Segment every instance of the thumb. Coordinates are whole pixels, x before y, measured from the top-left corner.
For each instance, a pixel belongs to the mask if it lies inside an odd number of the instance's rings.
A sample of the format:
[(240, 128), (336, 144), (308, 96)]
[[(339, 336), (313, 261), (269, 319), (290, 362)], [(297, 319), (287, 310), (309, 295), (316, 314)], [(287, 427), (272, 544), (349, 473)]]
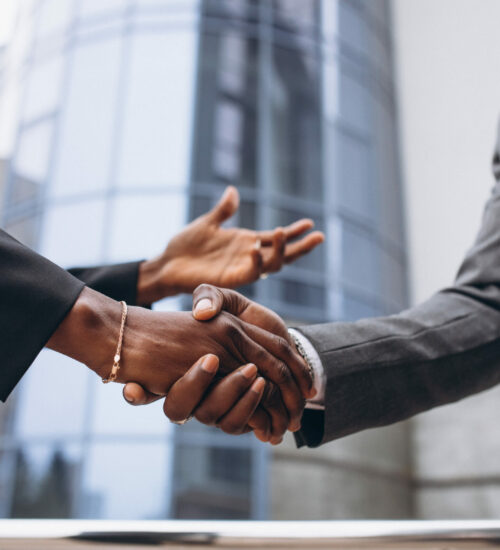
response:
[(220, 288), (207, 284), (202, 284), (197, 287), (193, 293), (193, 315), (196, 320), (203, 321), (211, 319), (217, 315), (223, 310), (237, 316), (244, 312), (251, 302), (244, 296), (232, 290)]
[(209, 211), (207, 215), (210, 221), (219, 225), (233, 216), (237, 211), (239, 207), (239, 194), (237, 190), (234, 186), (228, 186), (225, 190), (220, 200), (211, 211)]
[(134, 382), (129, 382), (124, 386), (123, 391), (123, 397), (129, 404), (137, 406), (138, 405), (145, 405), (156, 401), (162, 397), (158, 395), (152, 393), (148, 391), (140, 385)]

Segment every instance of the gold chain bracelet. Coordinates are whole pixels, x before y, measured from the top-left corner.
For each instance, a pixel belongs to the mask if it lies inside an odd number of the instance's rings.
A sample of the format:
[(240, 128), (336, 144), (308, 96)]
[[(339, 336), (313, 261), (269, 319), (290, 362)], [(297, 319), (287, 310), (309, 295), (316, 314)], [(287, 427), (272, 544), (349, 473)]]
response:
[(121, 353), (123, 340), (124, 332), (128, 309), (125, 301), (121, 301), (122, 308), (122, 312), (121, 323), (118, 341), (117, 347), (112, 368), (108, 378), (103, 378), (102, 381), (104, 383), (114, 382), (116, 380), (118, 372), (120, 368)]

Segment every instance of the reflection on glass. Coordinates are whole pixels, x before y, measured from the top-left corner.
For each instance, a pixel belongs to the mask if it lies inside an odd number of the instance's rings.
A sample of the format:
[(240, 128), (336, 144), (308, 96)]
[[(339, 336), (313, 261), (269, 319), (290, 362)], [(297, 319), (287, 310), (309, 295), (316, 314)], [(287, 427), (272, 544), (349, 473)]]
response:
[(73, 504), (75, 497), (75, 482), (77, 481), (81, 464), (81, 457), (79, 447), (67, 446), (30, 445), (18, 450), (15, 455), (15, 473), (13, 497), (10, 514), (14, 518), (69, 518), (73, 516)]
[(102, 253), (102, 240), (105, 229), (106, 209), (106, 204), (104, 200), (84, 200), (66, 205), (54, 206), (47, 208), (43, 223), (41, 235), (41, 253), (60, 265), (67, 267), (71, 267), (83, 265), (95, 265), (99, 263)]
[(49, 113), (57, 108), (60, 94), (60, 90), (63, 62), (62, 56), (56, 56), (48, 61), (34, 65), (28, 74), (27, 81), (27, 91), (24, 103), (23, 119), (27, 120), (31, 120), (37, 117), (45, 115)]
[(252, 455), (250, 450), (206, 447), (179, 444), (176, 448), (176, 453), (174, 469), (175, 488), (173, 506), (173, 516), (180, 519), (245, 519), (250, 517), (251, 511)]
[[(203, 53), (199, 60), (196, 102), (198, 129), (194, 137), (194, 149), (192, 162), (193, 180), (197, 182), (209, 182), (214, 181), (254, 187), (256, 183), (257, 171), (257, 90), (258, 44), (257, 40), (243, 35), (238, 35), (229, 27), (214, 35), (207, 21), (203, 18), (202, 25), (203, 32), (200, 36), (200, 49)], [(212, 4), (204, 3), (204, 9), (209, 10)]]
[(39, 12), (37, 24), (37, 29), (40, 37), (57, 31), (63, 31), (70, 19), (73, 10), (74, 0), (47, 0), (38, 3), (39, 7)]
[[(123, 133), (119, 157), (118, 180), (120, 186), (129, 187), (151, 186), (162, 187), (169, 185), (185, 186), (188, 182), (192, 118), (192, 106), (194, 90), (193, 74), (196, 60), (196, 35), (191, 32), (171, 32), (164, 34), (144, 35), (138, 32), (132, 40), (130, 64), (130, 88), (126, 96)], [(182, 64), (179, 60), (179, 52), (182, 52)]]
[(142, 439), (134, 441), (132, 437), (130, 443), (124, 442), (94, 443), (90, 444), (89, 455), (83, 475), (83, 492), (85, 500), (80, 510), (80, 516), (88, 518), (119, 519), (161, 519), (166, 517), (169, 491), (170, 465), (169, 447), (164, 441), (152, 442)]
[(51, 121), (46, 121), (39, 123), (24, 130), (21, 134), (14, 163), (14, 169), (18, 175), (29, 180), (33, 180), (39, 183), (43, 182), (47, 176), (47, 172), (49, 163), (49, 156), (52, 140), (53, 125)]
[(275, 45), (273, 49), (273, 79), (271, 88), (272, 98), (272, 143), (273, 149), (271, 183), (276, 190), (297, 196), (313, 197), (321, 201), (323, 189), (321, 177), (321, 133), (318, 68), (319, 64), (307, 54), (292, 48), (286, 48)]
[[(18, 397), (18, 412), (16, 416), (15, 433), (24, 438), (35, 437), (53, 438), (66, 437), (70, 438), (83, 436), (86, 413), (88, 379), (94, 374), (77, 362), (50, 350), (43, 350), (37, 359), (36, 364), (29, 369), (22, 381), (22, 390)], [(45, 388), (42, 392), (39, 388)]]
[(135, 195), (118, 197), (113, 203), (113, 222), (110, 232), (110, 241), (108, 255), (111, 261), (119, 262), (154, 257), (164, 249), (168, 242), (185, 224), (188, 209), (187, 198), (184, 194), (167, 193), (158, 195)]
[(362, 52), (366, 51), (367, 35), (367, 30), (364, 16), (363, 7), (355, 0), (344, 0), (338, 2), (339, 16), (339, 31), (341, 39), (347, 43), (350, 47)]
[(338, 141), (338, 178), (336, 182), (338, 193), (339, 204), (350, 212), (357, 214), (365, 218), (372, 219), (376, 216), (376, 193), (375, 189), (376, 175), (370, 171), (371, 151), (367, 143), (343, 132)]
[(342, 321), (355, 321), (360, 319), (373, 317), (381, 315), (384, 313), (374, 305), (363, 300), (357, 296), (353, 296), (345, 292), (344, 291), (342, 302), (343, 302), (342, 315)]
[(320, 4), (320, 0), (273, 0), (273, 6), (275, 11), (274, 16), (274, 24), (278, 29), (296, 33), (299, 32), (310, 33), (314, 33), (317, 29)]
[(126, 0), (86, 0), (79, 2), (78, 15), (82, 17), (97, 15), (103, 13), (121, 9), (127, 4)]
[(22, 243), (32, 248), (36, 248), (39, 236), (39, 216), (33, 215), (28, 216), (11, 220), (5, 224), (5, 230), (11, 235)]
[(342, 234), (342, 280), (351, 285), (375, 295), (380, 291), (380, 251), (376, 242), (370, 234), (347, 223), (344, 223)]
[(116, 39), (110, 39), (103, 42), (97, 42), (76, 48), (71, 60), (70, 78), (67, 103), (62, 116), (61, 130), (58, 142), (59, 147), (56, 156), (54, 180), (50, 190), (54, 196), (65, 196), (106, 189), (109, 183), (113, 126), (115, 118), (120, 52), (120, 42)]

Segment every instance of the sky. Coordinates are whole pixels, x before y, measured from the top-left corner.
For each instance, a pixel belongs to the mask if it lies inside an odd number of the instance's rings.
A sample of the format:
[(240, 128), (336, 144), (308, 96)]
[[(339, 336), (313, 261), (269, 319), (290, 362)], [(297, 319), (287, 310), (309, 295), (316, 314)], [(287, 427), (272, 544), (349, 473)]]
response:
[(15, 0), (0, 0), (0, 46), (3, 46), (8, 40), (10, 36), (13, 24), (15, 12)]

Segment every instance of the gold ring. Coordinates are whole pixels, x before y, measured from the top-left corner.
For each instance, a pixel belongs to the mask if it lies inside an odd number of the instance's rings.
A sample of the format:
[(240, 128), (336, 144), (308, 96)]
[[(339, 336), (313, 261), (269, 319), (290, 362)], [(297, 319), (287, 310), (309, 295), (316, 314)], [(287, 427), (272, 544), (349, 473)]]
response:
[(269, 274), (267, 273), (263, 273), (260, 275), (260, 279), (263, 280), (267, 279), (269, 276)]

